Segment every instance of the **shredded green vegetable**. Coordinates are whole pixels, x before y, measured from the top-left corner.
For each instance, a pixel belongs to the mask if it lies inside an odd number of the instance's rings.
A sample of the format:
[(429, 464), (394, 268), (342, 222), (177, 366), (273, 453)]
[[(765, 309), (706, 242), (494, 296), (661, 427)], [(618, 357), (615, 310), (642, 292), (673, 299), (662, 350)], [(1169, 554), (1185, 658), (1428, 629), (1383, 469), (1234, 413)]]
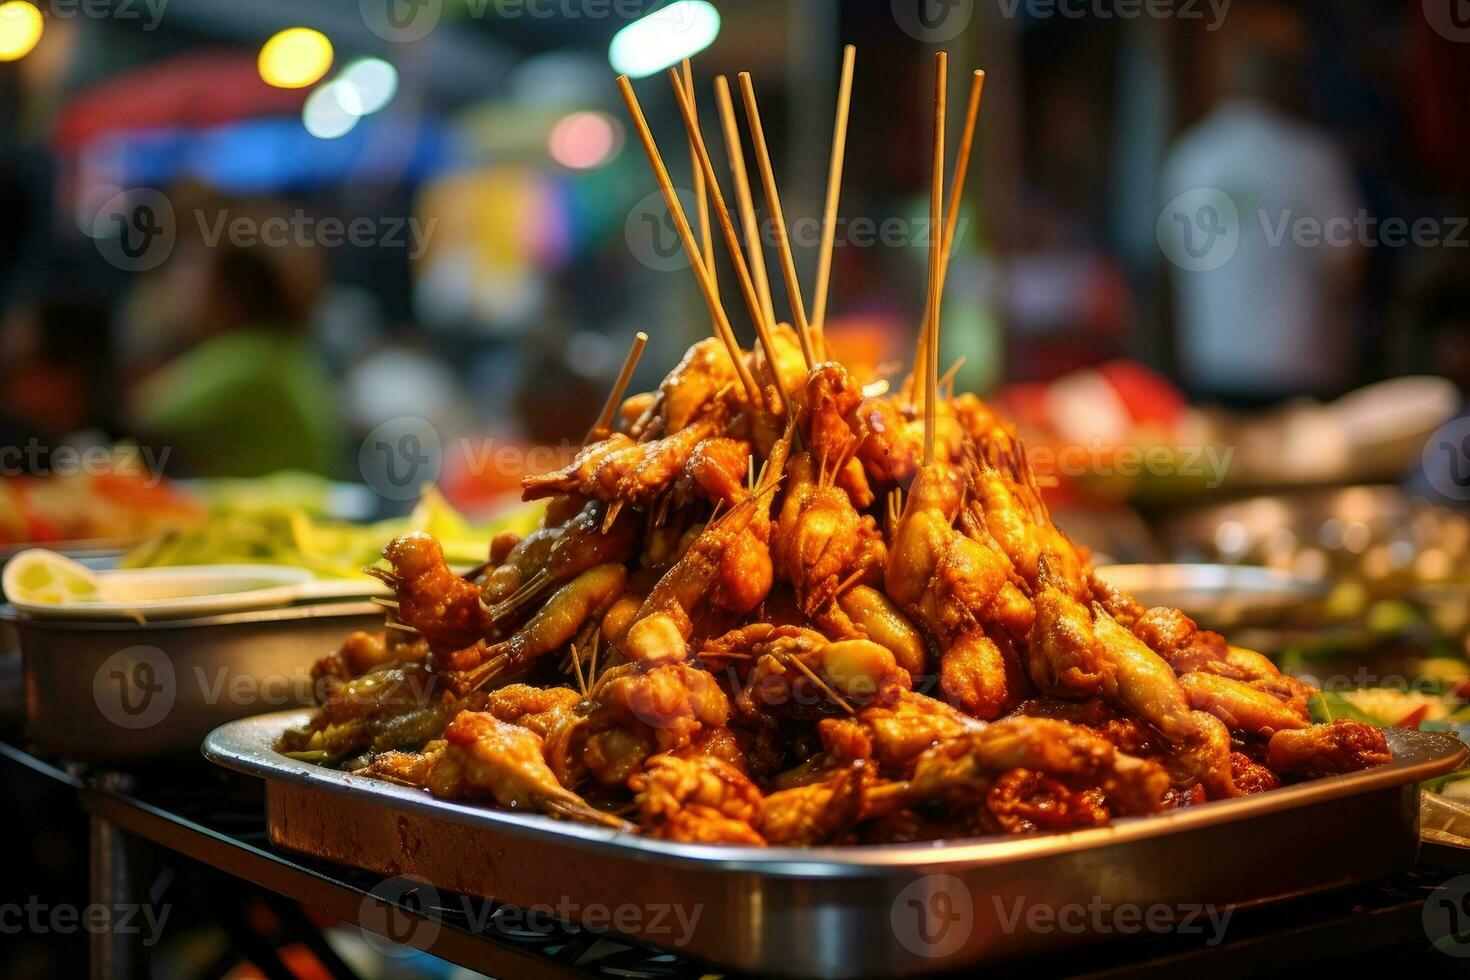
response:
[(197, 528), (164, 533), (141, 544), (121, 558), (121, 567), (128, 568), (205, 564), (281, 564), (309, 569), (322, 579), (351, 579), (362, 575), (362, 569), (378, 560), (382, 547), (395, 536), (414, 530), (432, 534), (442, 545), (449, 565), (470, 567), (486, 560), (490, 539), (504, 531), (526, 533), (538, 525), (545, 508), (538, 504), (522, 505), (487, 523), (473, 524), (450, 505), (437, 490), (430, 488), (409, 516), (363, 525), (317, 519), (301, 506), (290, 504), (245, 505), (239, 496), (212, 508), (209, 518)]

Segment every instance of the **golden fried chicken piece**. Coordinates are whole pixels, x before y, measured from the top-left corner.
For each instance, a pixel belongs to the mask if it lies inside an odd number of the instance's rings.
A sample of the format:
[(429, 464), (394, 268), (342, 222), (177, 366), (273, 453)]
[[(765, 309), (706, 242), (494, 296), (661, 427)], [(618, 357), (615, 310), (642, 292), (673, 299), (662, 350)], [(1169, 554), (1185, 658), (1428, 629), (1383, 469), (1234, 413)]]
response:
[(723, 437), (713, 437), (705, 440), (695, 447), (685, 464), (684, 474), (710, 501), (733, 506), (743, 501), (750, 493), (746, 485), (749, 469), (751, 446), (746, 441)]
[(724, 409), (718, 409), (663, 438), (635, 444), (619, 433), (583, 450), (563, 469), (522, 478), (523, 500), (533, 500), (559, 493), (576, 492), (591, 499), (643, 506), (670, 488), (683, 471), (691, 455), (699, 444), (723, 431), (726, 421)]
[(1278, 788), (1281, 784), (1280, 778), (1267, 767), (1254, 761), (1248, 756), (1239, 752), (1232, 752), (1231, 757), (1233, 782), (1244, 795), (1252, 795)]
[(998, 717), (1015, 705), (1025, 688), (1026, 683), (1019, 660), (1009, 640), (1002, 637), (999, 642), (979, 633), (969, 633), (957, 639), (941, 657), (940, 672), (940, 687), (947, 701), (975, 718), (986, 720)]
[(740, 771), (716, 758), (708, 757), (684, 758), (663, 754), (649, 759), (645, 769), (629, 781), (640, 816), (639, 823), (650, 835), (664, 839), (702, 843), (725, 843), (761, 846), (766, 842), (754, 827), (760, 822), (762, 794)]
[(682, 557), (658, 579), (629, 626), (619, 646), (630, 659), (649, 664), (683, 661), (689, 656), (688, 642), (695, 629), (695, 615), (722, 583), (724, 574), (739, 573), (740, 566), (732, 570), (723, 560), (727, 550), (744, 547), (743, 535), (763, 514), (763, 505), (774, 487), (773, 482), (702, 529)]
[(613, 433), (605, 438), (584, 446), (567, 466), (540, 474), (528, 475), (522, 479), (523, 499), (532, 500), (577, 490), (583, 486), (597, 486), (599, 472), (606, 461), (618, 454), (637, 449), (639, 444), (623, 433)]
[(1340, 719), (1333, 722), (1299, 729), (1278, 731), (1268, 743), (1267, 766), (1279, 775), (1307, 778), (1351, 772), (1386, 764), (1393, 760), (1382, 731), (1370, 725), (1352, 720)]
[(1095, 606), (1093, 629), (1098, 640), (1105, 667), (1101, 693), (1120, 708), (1134, 714), (1159, 732), (1175, 751), (1175, 763), (1185, 778), (1202, 782), (1212, 799), (1240, 795), (1232, 781), (1229, 762), (1230, 736), (1224, 724), (1206, 712), (1194, 710), (1168, 663), (1110, 617), (1100, 606)]
[(421, 636), (395, 631), (390, 637), (386, 631), (370, 632), (358, 630), (347, 635), (339, 649), (317, 661), (312, 668), (313, 696), (317, 703), (325, 703), (345, 682), (373, 671), (393, 666), (422, 662), (428, 655), (428, 645)]
[(552, 651), (563, 649), (586, 623), (602, 616), (622, 594), (627, 580), (627, 568), (614, 562), (589, 569), (559, 588), (531, 618), (508, 639), (491, 645), (483, 641), (456, 651), (447, 658), (443, 675), (460, 695), (482, 686), (494, 677), (515, 675), (529, 668), (536, 659)]
[(466, 712), (459, 714), (443, 733), (447, 746), (429, 772), (427, 786), (436, 797), (454, 799), (492, 798), (507, 809), (545, 812), (555, 816), (622, 828), (624, 821), (591, 807), (581, 797), (561, 785), (544, 759), (542, 739), (528, 729), (501, 721), (487, 712)]
[(998, 777), (986, 795), (985, 804), (1000, 826), (1008, 833), (1021, 834), (1040, 832), (1057, 832), (1106, 825), (1111, 818), (1101, 789), (1093, 788), (1076, 791), (1058, 779), (1027, 769), (1014, 769)]
[(577, 691), (567, 687), (545, 687), (519, 683), (503, 686), (487, 693), (483, 709), (501, 721), (525, 727), (544, 739), (555, 729), (568, 721), (581, 698)]
[(760, 818), (760, 832), (767, 842), (774, 845), (813, 845), (831, 843), (849, 833), (865, 815), (865, 791), (873, 781), (873, 767), (857, 764), (845, 767), (823, 779), (769, 794), (764, 798)]
[(450, 570), (444, 560), (442, 547), (433, 537), (421, 532), (412, 532), (393, 539), (384, 549), (383, 555), (391, 565), (391, 570), (373, 572), (394, 589), (399, 603), (397, 613), (400, 620), (423, 635), (434, 650), (455, 650), (473, 643), (489, 634), (495, 624), (482, 602), (479, 588)]
[(885, 691), (879, 702), (859, 712), (858, 719), (870, 731), (872, 756), (884, 767), (895, 770), (906, 770), (920, 755), (934, 745), (980, 730), (982, 724), (944, 703), (924, 695), (900, 688)]
[(1060, 780), (1077, 789), (1101, 788), (1112, 811), (1126, 815), (1161, 812), (1169, 785), (1169, 775), (1156, 763), (1121, 753), (1108, 741), (1088, 729), (1049, 719), (1012, 717), (943, 741), (926, 751), (916, 762), (907, 795), (911, 801), (932, 799), (957, 802), (988, 792), (999, 774), (1016, 769), (1031, 770)]
[(1025, 661), (1031, 681), (1043, 692), (1060, 697), (1085, 697), (1100, 690), (1104, 680), (1105, 662), (1102, 649), (1093, 631), (1091, 611), (1043, 575), (1043, 587), (1034, 600), (1036, 615), (1026, 650)]
[(404, 785), (422, 788), (426, 786), (432, 768), (447, 747), (447, 743), (440, 738), (425, 743), (421, 751), (388, 750), (376, 753), (366, 767), (355, 771), (353, 775), (359, 775)]
[(842, 589), (871, 575), (877, 578), (886, 562), (886, 550), (873, 518), (859, 515), (847, 493), (831, 483), (832, 473), (819, 473), (811, 453), (802, 453), (790, 460), (788, 484), (771, 550), (777, 576), (794, 587), (802, 613), (841, 635), (854, 636), (857, 632), (843, 611), (835, 605)]
[(707, 337), (693, 344), (679, 363), (660, 385), (664, 433), (675, 433), (685, 429), (721, 391), (732, 386), (737, 380), (735, 369), (723, 344), (716, 337)]
[(711, 674), (688, 663), (678, 662), (646, 668), (636, 663), (610, 668), (591, 698), (596, 707), (587, 715), (588, 726), (593, 731), (614, 725), (632, 728), (651, 737), (658, 752), (667, 752), (690, 745), (695, 735), (704, 729), (721, 728), (728, 722), (731, 712), (729, 699)]
[(865, 585), (857, 585), (841, 594), (837, 600), (841, 609), (856, 628), (863, 632), (869, 639), (882, 645), (892, 652), (898, 665), (914, 676), (926, 673), (928, 658), (928, 644), (911, 621), (878, 589)]
[(1179, 681), (1193, 708), (1210, 712), (1232, 729), (1260, 738), (1268, 738), (1278, 731), (1308, 727), (1310, 723), (1305, 711), (1273, 695), (1227, 677), (1201, 672), (1191, 672), (1180, 676)]

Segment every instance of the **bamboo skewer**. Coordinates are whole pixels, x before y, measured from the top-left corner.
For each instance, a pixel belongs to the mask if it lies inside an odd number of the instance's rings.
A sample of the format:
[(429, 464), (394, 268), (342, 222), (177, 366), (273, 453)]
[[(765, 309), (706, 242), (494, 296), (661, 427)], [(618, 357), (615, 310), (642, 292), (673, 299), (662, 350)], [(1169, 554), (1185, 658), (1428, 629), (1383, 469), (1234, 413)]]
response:
[(716, 96), (737, 203), (740, 210), (750, 268), (767, 322), (772, 323), (776, 321), (759, 228), (737, 123), (727, 78), (723, 74), (715, 78)]
[(633, 374), (649, 339), (646, 333), (639, 331), (636, 335), (607, 399), (597, 419), (584, 440), (584, 445), (588, 444), (598, 437), (598, 433), (610, 430), (613, 418), (631, 380)]
[[(963, 190), (969, 164), (977, 120), (985, 78), (984, 70), (976, 70), (972, 76), (965, 123), (950, 187), (950, 194), (944, 228), (944, 253), (940, 279), (940, 292), (942, 296), (953, 247)], [(923, 378), (921, 368), (927, 370), (927, 334), (921, 337), (919, 358), (915, 368), (916, 378)], [(922, 323), (927, 323), (930, 311), (926, 307)]]
[[(710, 222), (709, 201), (704, 174), (700, 168), (692, 141), (690, 147), (690, 157), (693, 174), (693, 191), (696, 203), (697, 229), (701, 243), (702, 253), (706, 267), (713, 272), (715, 268), (713, 230)], [(691, 59), (684, 58), (681, 65), (685, 89), (691, 93), (695, 92), (693, 81)], [(697, 114), (697, 98), (691, 94), (691, 98), (695, 101)], [(716, 277), (716, 287), (718, 290), (718, 278)]]
[(820, 249), (817, 268), (811, 319), (811, 327), (817, 346), (825, 345), (824, 332), (835, 231), (835, 225), (842, 180), (856, 46), (845, 45), (831, 152)]
[(801, 345), (808, 369), (816, 363), (816, 355), (802, 296), (783, 212), (751, 78), (749, 72), (741, 72), (738, 77), (767, 203), (774, 223), (781, 268)]
[(699, 247), (632, 86), (627, 76), (618, 76), (617, 84), (675, 225), (713, 320), (716, 334), (724, 344), (752, 404), (760, 404), (761, 393), (736, 339), (713, 282), (712, 271), (705, 266)]
[(926, 353), (924, 424), (924, 466), (931, 466), (934, 462), (938, 374), (937, 369), (939, 296), (944, 247), (944, 237), (942, 224), (947, 72), (947, 54), (942, 51), (936, 54), (933, 149), (930, 206), (928, 313), (923, 326), (928, 345)]
[(764, 350), (788, 418), (794, 417), (794, 409), (778, 370), (777, 352), (772, 334), (775, 322), (766, 320), (727, 205), (699, 126), (692, 95), (681, 82), (679, 73), (670, 68), (669, 75), (698, 165), (702, 170), (706, 187), (713, 201), (715, 214), (720, 224), (726, 245), (736, 269), (736, 277), (760, 342)]

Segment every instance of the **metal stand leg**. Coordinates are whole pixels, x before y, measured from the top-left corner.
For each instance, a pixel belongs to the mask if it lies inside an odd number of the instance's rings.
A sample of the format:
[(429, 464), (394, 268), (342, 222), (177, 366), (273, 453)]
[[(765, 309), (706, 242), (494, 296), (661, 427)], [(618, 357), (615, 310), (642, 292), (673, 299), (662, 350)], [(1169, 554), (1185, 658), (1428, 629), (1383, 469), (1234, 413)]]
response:
[[(136, 840), (101, 817), (93, 815), (90, 819), (89, 844), (89, 890), (91, 902), (108, 910), (109, 921), (116, 922), (119, 915), (129, 908), (127, 921), (137, 924), (143, 917), (138, 913), (148, 900), (145, 883), (140, 880), (139, 845)], [(146, 980), (148, 974), (143, 930), (136, 928), (125, 930), (110, 928), (90, 933), (90, 973), (92, 980)]]

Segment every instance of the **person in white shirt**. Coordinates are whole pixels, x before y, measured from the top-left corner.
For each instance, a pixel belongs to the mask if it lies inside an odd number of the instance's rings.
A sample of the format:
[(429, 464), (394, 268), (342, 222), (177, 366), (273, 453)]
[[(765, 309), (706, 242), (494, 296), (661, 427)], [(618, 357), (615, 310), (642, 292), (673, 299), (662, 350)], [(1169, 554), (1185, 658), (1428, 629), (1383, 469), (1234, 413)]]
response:
[(1358, 367), (1355, 350), (1357, 274), (1366, 218), (1348, 157), (1330, 134), (1297, 118), (1290, 108), (1300, 90), (1299, 53), (1305, 31), (1295, 14), (1273, 5), (1236, 11), (1245, 17), (1226, 41), (1220, 64), (1223, 96), (1205, 119), (1181, 136), (1166, 156), (1158, 239), (1171, 267), (1182, 379), (1193, 393), (1239, 401), (1263, 401), (1296, 395), (1330, 395), (1348, 388)]

